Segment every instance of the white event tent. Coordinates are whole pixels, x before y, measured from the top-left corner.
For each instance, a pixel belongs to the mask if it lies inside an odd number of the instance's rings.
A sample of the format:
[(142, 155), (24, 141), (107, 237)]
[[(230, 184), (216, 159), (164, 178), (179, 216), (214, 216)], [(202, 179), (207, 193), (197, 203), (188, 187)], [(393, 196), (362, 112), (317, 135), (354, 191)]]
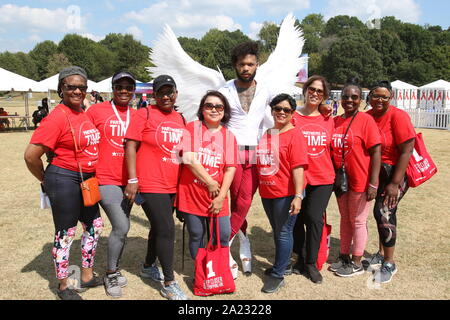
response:
[(48, 90), (38, 82), (28, 78), (22, 76), (7, 70), (0, 68), (0, 91), (9, 91), (22, 92), (24, 96), (25, 106), (25, 115), (28, 120), (29, 114), (29, 103), (28, 101), (29, 97), (28, 92), (45, 92)]
[[(45, 91), (49, 90), (53, 90), (55, 91), (57, 90), (58, 82), (58, 78), (59, 74), (56, 74), (52, 76), (39, 82), (39, 84), (45, 88), (47, 89)], [(97, 90), (94, 88), (97, 84), (97, 83), (93, 81), (89, 80), (88, 81), (87, 86), (88, 84), (88, 90)]]
[(423, 86), (419, 88), (420, 108), (425, 109), (445, 109), (450, 110), (450, 82), (443, 80), (438, 80)]
[(418, 96), (418, 87), (399, 80), (397, 80), (391, 83), (393, 93), (392, 104), (396, 106), (401, 109), (413, 109), (417, 108)]
[(44, 92), (47, 90), (37, 82), (31, 79), (22, 76), (7, 70), (0, 68), (0, 91), (5, 91), (28, 92)]

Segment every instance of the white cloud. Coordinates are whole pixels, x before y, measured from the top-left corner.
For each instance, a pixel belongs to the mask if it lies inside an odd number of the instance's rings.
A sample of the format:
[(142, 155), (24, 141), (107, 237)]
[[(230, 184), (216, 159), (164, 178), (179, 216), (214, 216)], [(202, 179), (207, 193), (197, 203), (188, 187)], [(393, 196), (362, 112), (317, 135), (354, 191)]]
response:
[(104, 39), (106, 37), (104, 36), (98, 36), (91, 33), (82, 33), (84, 34), (79, 34), (84, 37), (92, 40), (96, 42), (98, 42)]
[(250, 8), (251, 0), (210, 1), (212, 0), (188, 0), (176, 1), (169, 0), (165, 1), (160, 1), (151, 5), (150, 7), (142, 9), (138, 11), (132, 11), (124, 14), (123, 19), (149, 25), (160, 30), (164, 24), (169, 24), (178, 36), (200, 37), (207, 31), (212, 28), (216, 28), (220, 30), (226, 30), (233, 31), (241, 28), (241, 25), (235, 22), (233, 18), (227, 14), (228, 12), (239, 13), (245, 15), (251, 12)]
[(142, 30), (138, 27), (134, 25), (126, 29), (126, 33), (133, 35), (134, 38), (140, 40), (142, 40), (144, 34)]
[(264, 24), (262, 23), (255, 22), (251, 22), (249, 28), (250, 29), (249, 32), (248, 36), (252, 39), (254, 40), (258, 40), (259, 39), (258, 35), (260, 31)]
[(110, 11), (114, 11), (116, 9), (113, 3), (109, 0), (105, 0), (104, 3), (106, 9)]
[(253, 0), (254, 6), (259, 8), (263, 7), (265, 10), (271, 14), (278, 14), (282, 13), (286, 14), (289, 12), (306, 9), (310, 8), (310, 0), (280, 0), (276, 1), (272, 0)]
[(378, 19), (387, 16), (393, 16), (405, 22), (418, 23), (421, 12), (420, 6), (416, 2), (415, 0), (398, 0), (394, 1), (374, 0), (366, 0), (363, 5), (359, 0), (329, 0), (325, 12), (325, 19), (328, 19), (337, 15), (342, 15), (357, 16), (363, 23), (369, 20)]
[(81, 9), (77, 6), (69, 6), (67, 9), (59, 8), (52, 10), (44, 8), (33, 8), (26, 6), (19, 6), (11, 4), (6, 4), (0, 7), (0, 15), (3, 19), (0, 19), (0, 27), (3, 26), (22, 30), (31, 29), (35, 32), (38, 31), (52, 31), (57, 30), (61, 32), (74, 32), (78, 30), (82, 30), (85, 21), (81, 14)]
[(42, 39), (39, 35), (33, 34), (29, 36), (28, 39), (28, 40), (36, 43), (42, 41)]

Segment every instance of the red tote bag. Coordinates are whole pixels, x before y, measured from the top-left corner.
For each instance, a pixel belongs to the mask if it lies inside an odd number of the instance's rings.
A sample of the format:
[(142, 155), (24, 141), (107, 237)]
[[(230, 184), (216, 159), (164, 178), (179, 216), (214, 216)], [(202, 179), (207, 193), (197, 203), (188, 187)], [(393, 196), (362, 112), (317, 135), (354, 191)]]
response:
[(220, 238), (219, 220), (218, 218), (210, 218), (210, 238), (206, 247), (207, 248), (199, 248), (195, 261), (195, 275), (193, 293), (198, 296), (208, 296), (217, 294), (232, 293), (235, 291), (235, 285), (229, 265), (229, 247), (222, 247), (220, 243), (220, 239), (217, 239), (217, 245), (213, 245), (213, 237), (214, 219), (216, 220), (215, 226), (216, 232), (216, 238)]
[(417, 187), (423, 183), (431, 178), (437, 172), (437, 168), (426, 148), (423, 140), (422, 133), (416, 134), (414, 149), (412, 155), (410, 158), (406, 172), (409, 187)]
[(326, 212), (324, 212), (324, 225), (323, 229), (322, 236), (318, 253), (318, 256), (316, 264), (319, 271), (322, 269), (323, 265), (328, 259), (329, 251), (331, 243), (330, 241), (332, 226), (328, 224), (327, 223)]

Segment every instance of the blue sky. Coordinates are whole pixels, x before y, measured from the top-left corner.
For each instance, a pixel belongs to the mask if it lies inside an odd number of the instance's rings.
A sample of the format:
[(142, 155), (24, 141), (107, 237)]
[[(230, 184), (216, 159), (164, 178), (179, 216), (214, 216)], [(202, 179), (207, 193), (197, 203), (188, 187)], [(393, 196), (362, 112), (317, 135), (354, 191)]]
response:
[(364, 22), (371, 18), (376, 18), (391, 15), (403, 21), (422, 25), (426, 24), (439, 25), (444, 29), (449, 28), (450, 1), (446, 0), (367, 0), (363, 1), (353, 0), (200, 0), (155, 0), (151, 1), (133, 0), (117, 0), (79, 1), (65, 0), (11, 1), (0, 0), (0, 52), (7, 51), (15, 52), (20, 51), (28, 52), (39, 42), (46, 40), (60, 41), (66, 33), (77, 33), (98, 41), (109, 33), (131, 33), (144, 44), (151, 46), (153, 41), (162, 30), (164, 23), (169, 24), (177, 36), (201, 37), (211, 28), (232, 31), (238, 29), (255, 39), (264, 21), (279, 23), (288, 12), (292, 12), (299, 20), (311, 13), (322, 13), (326, 19), (341, 14), (356, 16)]

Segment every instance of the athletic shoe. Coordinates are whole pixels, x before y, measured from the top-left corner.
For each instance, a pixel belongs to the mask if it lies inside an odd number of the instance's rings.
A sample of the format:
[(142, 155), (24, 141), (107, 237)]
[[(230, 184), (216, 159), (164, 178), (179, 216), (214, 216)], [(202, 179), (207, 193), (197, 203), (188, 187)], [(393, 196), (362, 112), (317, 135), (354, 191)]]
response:
[(384, 260), (384, 257), (378, 252), (371, 257), (372, 258), (362, 260), (362, 264), (365, 270), (367, 271), (371, 271), (379, 267), (383, 264)]
[(87, 282), (80, 281), (80, 288), (75, 289), (78, 293), (84, 292), (90, 288), (98, 287), (103, 285), (103, 279), (99, 277), (98, 276), (95, 272), (92, 279), (91, 277), (91, 280)]
[(345, 264), (335, 272), (335, 274), (341, 277), (350, 277), (364, 273), (364, 269), (362, 265), (358, 265), (354, 263), (354, 261), (349, 262), (351, 263), (347, 263)]
[(395, 265), (395, 263), (384, 262), (379, 270), (374, 271), (374, 275), (373, 276), (374, 280), (372, 281), (379, 283), (389, 283), (392, 279), (393, 275), (397, 274), (397, 269)]
[(57, 289), (57, 293), (58, 297), (62, 300), (83, 300), (81, 296), (79, 295), (75, 289), (68, 287), (67, 288), (63, 290)]
[(118, 298), (122, 296), (122, 290), (118, 280), (118, 272), (116, 272), (111, 274), (107, 274), (104, 278), (104, 282), (105, 290), (107, 294), (108, 295), (115, 298)]
[(301, 275), (305, 273), (305, 264), (303, 259), (299, 259), (292, 267), (292, 272), (298, 275)]
[(323, 279), (320, 273), (317, 268), (316, 264), (306, 264), (305, 267), (305, 276), (310, 279), (313, 283), (320, 284), (321, 284)]
[(190, 300), (185, 294), (179, 286), (177, 282), (172, 282), (171, 284), (167, 286), (163, 286), (163, 287), (160, 291), (161, 295), (169, 300)]
[(143, 264), (141, 269), (140, 276), (144, 278), (150, 279), (156, 282), (158, 282), (160, 283), (164, 281), (161, 270), (156, 266), (156, 263), (154, 263), (150, 266), (145, 268), (145, 264)]
[(332, 263), (329, 268), (330, 271), (335, 272), (346, 265), (347, 264), (351, 263), (351, 259), (350, 259), (349, 255), (344, 255), (340, 254), (336, 262)]
[(284, 279), (280, 278), (277, 278), (272, 276), (268, 276), (267, 278), (261, 291), (265, 293), (274, 293), (278, 291), (279, 289), (285, 285)]
[[(291, 275), (293, 271), (293, 269), (292, 264), (289, 264), (286, 268), (284, 274), (286, 276)], [(272, 272), (273, 268), (274, 267), (272, 267), (265, 269), (264, 272), (265, 275), (270, 276)]]
[(123, 287), (127, 286), (127, 278), (121, 274), (121, 273), (118, 269), (116, 272), (117, 276), (118, 284), (120, 287)]

